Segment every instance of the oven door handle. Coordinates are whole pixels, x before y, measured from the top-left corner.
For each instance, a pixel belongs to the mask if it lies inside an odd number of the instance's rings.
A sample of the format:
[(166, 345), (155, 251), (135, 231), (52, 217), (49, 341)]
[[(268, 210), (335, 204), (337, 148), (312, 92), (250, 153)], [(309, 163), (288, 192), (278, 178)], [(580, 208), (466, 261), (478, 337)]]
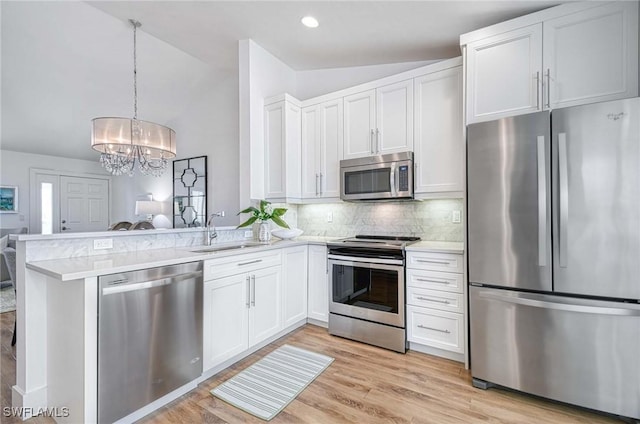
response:
[[(329, 264), (347, 265), (352, 266), (366, 264), (371, 268), (394, 269), (404, 269), (404, 264), (403, 260), (397, 259), (388, 259), (368, 258), (347, 256), (328, 254)], [(389, 267), (389, 265), (393, 265), (395, 267)]]

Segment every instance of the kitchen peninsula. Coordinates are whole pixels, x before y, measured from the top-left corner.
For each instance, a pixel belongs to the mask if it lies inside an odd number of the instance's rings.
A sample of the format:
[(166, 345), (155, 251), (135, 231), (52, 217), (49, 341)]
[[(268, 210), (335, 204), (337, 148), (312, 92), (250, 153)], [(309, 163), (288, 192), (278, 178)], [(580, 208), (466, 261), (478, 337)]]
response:
[[(241, 249), (227, 248), (245, 244), (244, 231), (222, 228), (215, 253), (205, 251), (203, 229), (159, 230), (135, 233), (115, 232), (49, 235), (21, 235), (16, 237), (19, 261), (18, 284), (18, 335), (17, 360), (17, 383), (13, 390), (13, 407), (39, 408), (68, 406), (71, 415), (58, 422), (96, 422), (97, 413), (98, 325), (98, 277), (105, 275), (200, 261), (204, 261), (203, 372), (201, 376), (127, 417), (127, 421), (135, 420), (193, 389), (201, 382), (237, 361), (307, 322), (326, 326), (328, 291), (326, 275), (326, 241), (333, 238), (321, 237), (302, 237), (295, 240), (252, 245)], [(239, 275), (241, 283), (250, 274), (255, 284), (253, 292), (262, 308), (256, 308), (254, 322), (247, 323), (249, 336), (242, 338), (237, 335), (242, 330), (215, 327), (222, 320), (215, 313), (230, 316), (247, 313), (244, 303), (229, 305), (227, 312), (210, 306), (217, 296), (226, 296), (233, 287), (230, 276)], [(417, 248), (425, 251), (462, 253), (462, 243), (422, 242)], [(93, 248), (96, 241), (111, 239), (113, 253), (105, 254)], [(210, 342), (215, 336), (216, 344)]]

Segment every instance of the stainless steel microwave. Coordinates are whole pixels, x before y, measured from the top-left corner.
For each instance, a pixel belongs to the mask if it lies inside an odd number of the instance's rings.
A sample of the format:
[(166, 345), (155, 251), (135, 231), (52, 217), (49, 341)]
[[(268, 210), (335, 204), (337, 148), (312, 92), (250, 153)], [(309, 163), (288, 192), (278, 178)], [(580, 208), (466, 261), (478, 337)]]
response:
[(341, 199), (346, 201), (373, 200), (413, 199), (414, 195), (413, 167), (413, 152), (402, 152), (340, 161), (340, 173)]

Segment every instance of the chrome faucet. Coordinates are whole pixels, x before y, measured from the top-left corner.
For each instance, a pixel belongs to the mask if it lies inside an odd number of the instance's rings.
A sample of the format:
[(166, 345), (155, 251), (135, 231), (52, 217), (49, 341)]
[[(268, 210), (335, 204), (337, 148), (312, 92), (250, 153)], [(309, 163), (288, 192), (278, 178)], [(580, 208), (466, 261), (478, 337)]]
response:
[(211, 245), (213, 239), (217, 238), (217, 233), (213, 220), (214, 217), (222, 217), (226, 216), (224, 211), (223, 211), (212, 213), (208, 220), (206, 224), (206, 243), (207, 245)]

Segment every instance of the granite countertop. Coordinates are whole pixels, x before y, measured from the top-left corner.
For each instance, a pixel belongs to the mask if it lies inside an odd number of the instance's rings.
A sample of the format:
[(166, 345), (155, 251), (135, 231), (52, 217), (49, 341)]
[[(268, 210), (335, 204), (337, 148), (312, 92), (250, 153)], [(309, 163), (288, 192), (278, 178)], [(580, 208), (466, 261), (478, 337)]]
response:
[[(26, 264), (26, 268), (37, 271), (63, 281), (67, 281), (93, 277), (102, 275), (132, 271), (142, 269), (231, 256), (255, 253), (270, 250), (301, 245), (316, 244), (322, 245), (336, 237), (318, 237), (308, 236), (306, 237), (299, 237), (294, 240), (280, 240), (276, 238), (272, 243), (240, 250), (226, 250), (210, 253), (196, 251), (206, 246), (199, 246), (133, 251), (129, 252), (78, 257), (63, 259), (56, 259), (30, 262)], [(221, 243), (221, 245), (239, 244), (240, 242)]]
[(406, 251), (425, 251), (445, 253), (464, 254), (464, 243), (462, 242), (429, 241), (423, 239), (422, 241), (412, 244), (406, 247)]

